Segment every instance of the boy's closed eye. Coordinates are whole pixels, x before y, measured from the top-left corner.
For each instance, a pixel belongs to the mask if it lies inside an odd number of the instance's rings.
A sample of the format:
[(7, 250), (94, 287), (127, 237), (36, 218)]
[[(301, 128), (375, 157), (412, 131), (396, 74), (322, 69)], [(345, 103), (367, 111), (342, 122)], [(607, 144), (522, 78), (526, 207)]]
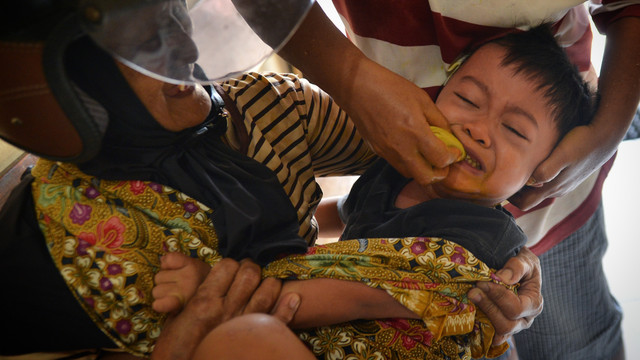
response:
[(507, 123), (503, 123), (502, 125), (511, 133), (519, 138), (523, 139), (524, 140), (529, 141), (529, 138), (522, 132), (518, 130), (514, 127), (511, 125)]
[(479, 107), (476, 103), (472, 101), (468, 98), (464, 96), (457, 92), (454, 92), (455, 95), (465, 103), (477, 109), (479, 109)]

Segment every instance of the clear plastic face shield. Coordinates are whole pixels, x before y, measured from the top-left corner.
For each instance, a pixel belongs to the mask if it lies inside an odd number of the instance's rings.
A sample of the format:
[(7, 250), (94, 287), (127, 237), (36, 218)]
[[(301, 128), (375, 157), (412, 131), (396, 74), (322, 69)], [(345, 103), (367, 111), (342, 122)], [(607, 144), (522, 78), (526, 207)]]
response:
[[(313, 0), (186, 0), (106, 0), (80, 0), (80, 18), (85, 31), (101, 46), (129, 66), (147, 75), (169, 83), (182, 84), (196, 83), (208, 84), (249, 69), (259, 63), (286, 43), (313, 4)], [(194, 62), (204, 70), (204, 75), (199, 73), (194, 75)]]

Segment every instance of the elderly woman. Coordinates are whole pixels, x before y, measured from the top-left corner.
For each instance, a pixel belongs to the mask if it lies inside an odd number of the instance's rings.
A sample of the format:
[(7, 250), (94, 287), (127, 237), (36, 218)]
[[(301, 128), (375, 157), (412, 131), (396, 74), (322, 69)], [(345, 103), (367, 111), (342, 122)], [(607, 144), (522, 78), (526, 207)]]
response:
[[(16, 354), (40, 351), (59, 351), (118, 347), (136, 355), (149, 355), (162, 330), (165, 316), (151, 309), (153, 277), (161, 266), (160, 257), (170, 251), (178, 251), (213, 265), (223, 257), (238, 259), (250, 258), (263, 265), (283, 254), (302, 253), (314, 242), (316, 229), (311, 217), (322, 193), (313, 177), (317, 175), (359, 173), (375, 159), (347, 117), (321, 90), (292, 76), (254, 74), (227, 81), (220, 86), (172, 85), (146, 76), (115, 60), (85, 36), (74, 41), (65, 52), (65, 70), (83, 104), (96, 118), (103, 119), (104, 136), (97, 155), (78, 164), (41, 159), (10, 200), (2, 214), (3, 231), (2, 265), (5, 274), (19, 274), (2, 278), (2, 287), (14, 295), (2, 297), (4, 334), (8, 334), (2, 345), (2, 354)], [(405, 317), (411, 315), (383, 290), (371, 289), (382, 310), (373, 317)]]

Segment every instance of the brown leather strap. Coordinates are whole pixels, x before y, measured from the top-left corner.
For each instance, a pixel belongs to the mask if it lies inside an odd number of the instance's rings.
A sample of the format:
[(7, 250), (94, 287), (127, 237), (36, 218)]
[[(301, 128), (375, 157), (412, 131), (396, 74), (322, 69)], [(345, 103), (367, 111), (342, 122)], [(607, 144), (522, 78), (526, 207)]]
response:
[(219, 84), (214, 84), (213, 86), (217, 92), (222, 98), (225, 104), (225, 108), (228, 112), (234, 125), (234, 132), (240, 144), (240, 150), (243, 154), (247, 154), (248, 150), (249, 142), (249, 137), (242, 117), (237, 108), (232, 100), (224, 90)]

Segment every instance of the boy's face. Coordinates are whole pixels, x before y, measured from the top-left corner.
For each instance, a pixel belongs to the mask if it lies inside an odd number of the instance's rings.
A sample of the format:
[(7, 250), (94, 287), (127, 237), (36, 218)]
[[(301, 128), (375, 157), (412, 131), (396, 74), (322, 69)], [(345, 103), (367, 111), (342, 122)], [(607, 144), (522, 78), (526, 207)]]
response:
[(508, 198), (524, 186), (535, 169), (550, 153), (558, 137), (558, 131), (554, 122), (551, 109), (542, 93), (535, 90), (538, 85), (521, 74), (515, 75), (512, 66), (504, 67), (500, 64), (505, 52), (499, 45), (489, 44), (476, 51), (451, 78), (438, 97), (436, 103), (449, 122), (453, 133), (463, 144), (468, 154), (465, 160), (451, 166), (447, 178), (433, 186), (441, 197), (465, 199), (484, 205), (491, 206)]

